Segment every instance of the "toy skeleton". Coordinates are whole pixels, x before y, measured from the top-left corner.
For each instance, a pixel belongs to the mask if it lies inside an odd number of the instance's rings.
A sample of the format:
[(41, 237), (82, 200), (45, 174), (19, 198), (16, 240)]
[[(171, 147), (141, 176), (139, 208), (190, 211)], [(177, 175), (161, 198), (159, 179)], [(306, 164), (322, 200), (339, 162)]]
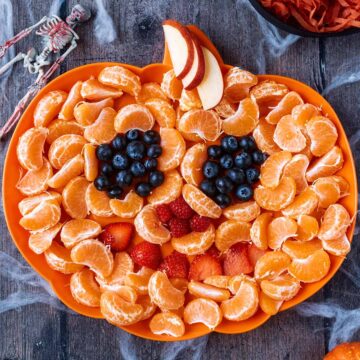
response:
[[(27, 104), (39, 91), (42, 88), (64, 60), (77, 46), (77, 41), (79, 37), (74, 30), (75, 26), (80, 23), (87, 21), (91, 16), (90, 11), (79, 4), (73, 7), (70, 15), (64, 21), (56, 15), (46, 16), (42, 18), (39, 22), (28, 28), (23, 30), (11, 39), (6, 41), (4, 45), (0, 46), (0, 59), (5, 55), (8, 49), (19, 41), (27, 36), (35, 29), (40, 26), (40, 27), (35, 33), (43, 37), (45, 41), (45, 46), (39, 55), (33, 47), (26, 53), (20, 53), (2, 67), (0, 69), (0, 76), (14, 64), (19, 61), (23, 61), (23, 66), (32, 74), (38, 74), (37, 78), (33, 84), (29, 87), (28, 91), (18, 104), (13, 113), (0, 131), (0, 139), (9, 132), (18, 121)], [(66, 48), (67, 45), (68, 47), (62, 55), (44, 72), (44, 67), (52, 64), (48, 57), (52, 54), (55, 54)]]

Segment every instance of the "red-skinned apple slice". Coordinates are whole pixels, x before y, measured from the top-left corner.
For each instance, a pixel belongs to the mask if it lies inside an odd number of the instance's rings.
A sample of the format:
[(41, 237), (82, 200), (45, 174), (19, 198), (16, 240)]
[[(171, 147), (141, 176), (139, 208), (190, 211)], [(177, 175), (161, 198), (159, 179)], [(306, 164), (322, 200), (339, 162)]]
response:
[(205, 73), (202, 82), (197, 86), (198, 93), (202, 103), (204, 110), (207, 110), (215, 107), (221, 100), (223, 96), (224, 86), (223, 76), (221, 70), (220, 66), (216, 58), (211, 51), (204, 47), (201, 47), (204, 55), (205, 63)]
[(165, 20), (163, 23), (163, 27), (165, 38), (176, 77), (181, 80), (188, 74), (191, 69), (194, 59), (194, 47), (191, 36), (189, 31), (186, 27), (174, 20)]

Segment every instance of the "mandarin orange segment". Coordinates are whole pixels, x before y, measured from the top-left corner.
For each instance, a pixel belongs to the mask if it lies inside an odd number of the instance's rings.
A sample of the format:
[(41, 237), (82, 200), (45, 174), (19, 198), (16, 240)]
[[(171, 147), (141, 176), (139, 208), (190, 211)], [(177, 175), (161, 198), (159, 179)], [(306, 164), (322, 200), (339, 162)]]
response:
[(313, 239), (318, 233), (319, 229), (319, 225), (317, 220), (315, 217), (307, 215), (299, 215), (297, 219), (298, 228), (297, 235), (297, 239), (301, 241), (308, 241)]
[(197, 143), (188, 149), (187, 150), (182, 160), (180, 168), (181, 174), (186, 182), (193, 185), (198, 186), (203, 179), (202, 166), (205, 161), (206, 161), (207, 157), (207, 149), (206, 145), (201, 143)]
[(95, 275), (90, 269), (84, 269), (75, 273), (71, 276), (70, 283), (70, 290), (73, 297), (76, 301), (84, 305), (92, 307), (100, 307), (100, 298), (101, 294), (99, 286), (95, 280)]
[(176, 118), (176, 113), (172, 105), (166, 101), (162, 99), (156, 98), (149, 98), (145, 103), (146, 106), (150, 111), (154, 117), (159, 126), (163, 128), (172, 128), (175, 126)]
[(48, 191), (50, 192), (45, 192), (38, 195), (30, 196), (32, 197), (27, 197), (20, 201), (18, 205), (19, 210), (22, 216), (26, 215), (30, 212), (38, 205), (43, 201), (52, 199), (56, 200), (60, 205), (62, 196), (58, 193), (53, 191)]
[(255, 219), (255, 220), (252, 225), (250, 231), (250, 237), (252, 241), (258, 249), (265, 250), (268, 248), (268, 227), (270, 223), (272, 220), (272, 213), (266, 212), (261, 214)]
[(187, 90), (183, 89), (179, 101), (179, 106), (180, 110), (186, 112), (191, 110), (200, 109), (202, 108), (202, 104), (200, 98), (196, 89), (191, 90)]
[(200, 323), (205, 325), (211, 330), (213, 330), (221, 323), (223, 316), (222, 312), (219, 306), (215, 301), (208, 299), (197, 298), (187, 303), (184, 310), (184, 319), (185, 323), (190, 324)]
[(88, 186), (86, 192), (85, 197), (88, 210), (93, 214), (97, 216), (104, 217), (109, 217), (113, 215), (110, 205), (110, 199), (105, 192), (96, 189), (93, 183)]
[(217, 302), (220, 302), (226, 300), (230, 298), (230, 294), (229, 290), (225, 289), (222, 289), (218, 287), (200, 282), (194, 281), (190, 281), (188, 285), (188, 287), (189, 293), (199, 298), (204, 298), (213, 300)]
[(248, 255), (249, 260), (252, 267), (255, 267), (255, 265), (260, 258), (266, 253), (266, 250), (258, 248), (253, 242), (247, 249)]
[(130, 303), (136, 303), (137, 299), (137, 293), (135, 289), (129, 286), (123, 285), (119, 285), (116, 290), (115, 292), (124, 300)]
[(318, 204), (318, 197), (315, 191), (308, 186), (303, 192), (296, 196), (293, 202), (282, 210), (282, 213), (286, 216), (296, 218), (301, 215), (308, 215), (312, 214), (315, 209), (317, 208)]
[(140, 212), (143, 207), (144, 200), (132, 190), (126, 194), (123, 200), (115, 199), (110, 199), (110, 207), (113, 213), (117, 216), (124, 218), (133, 218)]
[(259, 110), (257, 105), (255, 101), (250, 98), (246, 98), (240, 102), (238, 108), (235, 113), (231, 116), (222, 121), (221, 125), (224, 132), (229, 135), (240, 136), (247, 135), (253, 131), (259, 122)]
[(214, 109), (219, 116), (224, 119), (225, 119), (235, 114), (236, 110), (236, 105), (230, 102), (227, 98), (223, 97), (223, 98), (220, 102)]
[(183, 87), (182, 82), (176, 78), (175, 73), (173, 69), (171, 69), (164, 74), (163, 77), (161, 84), (161, 88), (168, 98), (172, 99), (173, 100), (178, 100), (180, 99)]
[(121, 133), (125, 133), (132, 129), (137, 129), (143, 131), (149, 130), (154, 126), (155, 120), (149, 109), (143, 105), (139, 104), (129, 104), (120, 109), (116, 116), (114, 121), (114, 125), (116, 132)]
[(304, 242), (304, 241), (293, 240), (289, 239), (290, 240), (286, 240), (282, 247), (282, 251), (289, 255), (292, 259), (302, 259), (306, 258), (311, 255), (316, 251), (322, 249), (322, 245), (320, 240), (319, 239), (315, 239), (308, 241)]
[(265, 253), (262, 257), (260, 257), (255, 266), (254, 275), (257, 280), (272, 279), (277, 276), (286, 271), (288, 267), (291, 263), (291, 259), (289, 255), (281, 251), (270, 251)]
[(83, 177), (79, 176), (69, 181), (66, 185), (62, 193), (62, 204), (64, 209), (72, 218), (76, 219), (80, 219), (84, 218), (88, 215), (88, 211), (85, 199), (86, 190), (90, 183)]
[(141, 104), (143, 104), (148, 100), (154, 98), (162, 99), (168, 101), (167, 97), (163, 90), (161, 88), (159, 84), (154, 82), (150, 82), (142, 85), (140, 91), (136, 97), (136, 101)]
[(71, 88), (66, 100), (62, 106), (58, 116), (59, 119), (67, 121), (74, 119), (74, 109), (77, 103), (78, 103), (82, 100), (81, 91), (82, 85), (82, 81), (77, 81)]
[(340, 193), (340, 198), (344, 197), (348, 195), (349, 195), (349, 191), (350, 185), (348, 181), (343, 177), (338, 175), (335, 175), (327, 177), (333, 180), (339, 185)]
[(134, 288), (139, 294), (144, 295), (148, 294), (148, 286), (149, 280), (151, 276), (154, 272), (155, 271), (149, 268), (143, 267), (136, 273), (132, 272), (128, 272), (126, 275), (124, 281), (126, 283), (124, 284)]
[(268, 123), (263, 119), (261, 118), (258, 125), (254, 130), (252, 134), (255, 140), (257, 145), (260, 150), (269, 154), (270, 155), (280, 151), (280, 149), (276, 143), (274, 142), (273, 138), (276, 126)]
[(29, 248), (34, 252), (37, 254), (41, 254), (45, 251), (51, 246), (52, 242), (60, 230), (63, 224), (59, 223), (44, 231), (32, 233), (29, 238)]
[(229, 287), (229, 283), (231, 278), (231, 276), (225, 275), (212, 275), (214, 276), (210, 276), (205, 279), (204, 278), (204, 283), (210, 285), (220, 288), (226, 289)]
[(246, 281), (251, 283), (257, 286), (256, 280), (248, 275), (243, 274), (239, 274), (239, 275), (232, 276), (230, 280), (229, 281), (228, 288), (233, 295), (235, 295), (239, 289), (242, 282)]
[(91, 125), (98, 117), (103, 109), (107, 107), (114, 107), (114, 101), (111, 97), (104, 99), (97, 102), (86, 102), (82, 101), (77, 104), (74, 109), (74, 116), (76, 120), (80, 125), (85, 126)]
[(59, 119), (52, 121), (48, 127), (49, 133), (46, 139), (47, 144), (52, 144), (56, 139), (63, 135), (70, 134), (83, 135), (84, 131), (84, 128), (78, 123), (74, 121), (62, 120), (57, 120)]
[(249, 200), (251, 201), (248, 201), (232, 205), (226, 208), (223, 212), (223, 214), (227, 219), (240, 221), (243, 222), (250, 222), (256, 219), (260, 214), (261, 210), (259, 206), (254, 200)]
[(238, 242), (250, 242), (251, 240), (250, 235), (250, 231), (251, 225), (248, 223), (235, 220), (229, 220), (222, 222), (219, 226), (216, 231), (215, 244), (218, 250), (222, 252), (226, 251), (233, 245)]
[(277, 217), (271, 221), (268, 227), (268, 245), (271, 249), (276, 250), (280, 249), (282, 245), (288, 238), (297, 236), (297, 225), (296, 221), (290, 218), (284, 217)]
[(146, 295), (142, 295), (137, 298), (137, 304), (141, 305), (143, 308), (143, 313), (141, 317), (140, 321), (145, 320), (149, 318), (154, 314), (157, 309), (157, 306), (151, 302), (151, 301), (150, 297)]
[(309, 160), (307, 156), (303, 154), (295, 154), (292, 158), (285, 166), (283, 170), (283, 176), (287, 176), (291, 177), (295, 180), (296, 186), (296, 193), (298, 194), (302, 192), (308, 185), (305, 174), (307, 169), (309, 165)]
[(81, 90), (81, 96), (85, 99), (92, 101), (96, 101), (101, 100), (108, 98), (118, 98), (122, 96), (123, 92), (118, 89), (104, 85), (97, 80), (91, 77), (91, 78), (83, 82)]
[(166, 335), (174, 337), (180, 337), (184, 335), (185, 331), (185, 326), (181, 318), (176, 314), (169, 312), (159, 313), (153, 316), (149, 324), (150, 329), (152, 333), (159, 335)]
[(299, 291), (301, 287), (300, 282), (295, 278), (288, 274), (282, 274), (275, 278), (270, 280), (265, 280), (261, 281), (260, 286), (263, 293), (272, 299), (278, 301), (287, 301), (295, 297)]
[(283, 301), (278, 301), (273, 299), (267, 295), (262, 291), (259, 294), (259, 305), (262, 311), (265, 313), (269, 315), (274, 315), (278, 313), (283, 303)]
[(98, 174), (98, 160), (96, 156), (96, 148), (97, 147), (92, 144), (85, 144), (83, 148), (84, 166), (84, 172), (85, 178), (89, 181), (94, 181)]
[(310, 119), (318, 115), (319, 115), (319, 109), (314, 106), (314, 105), (306, 103), (307, 104), (301, 104), (296, 106), (292, 109), (291, 114), (296, 125), (301, 127), (303, 128)]
[(340, 256), (344, 257), (345, 256), (350, 252), (351, 248), (351, 244), (346, 235), (345, 233), (342, 237), (336, 239), (328, 240), (322, 240), (322, 245), (324, 250), (325, 250), (329, 253), (336, 256)]
[(182, 193), (183, 197), (190, 207), (201, 216), (206, 216), (212, 218), (220, 218), (222, 211), (219, 205), (216, 204), (213, 200), (208, 197), (200, 190), (194, 186), (190, 184), (186, 184), (183, 186)]
[(326, 208), (335, 203), (340, 199), (340, 187), (337, 181), (331, 177), (323, 177), (318, 179), (313, 183), (312, 187), (315, 191), (319, 199), (318, 207)]

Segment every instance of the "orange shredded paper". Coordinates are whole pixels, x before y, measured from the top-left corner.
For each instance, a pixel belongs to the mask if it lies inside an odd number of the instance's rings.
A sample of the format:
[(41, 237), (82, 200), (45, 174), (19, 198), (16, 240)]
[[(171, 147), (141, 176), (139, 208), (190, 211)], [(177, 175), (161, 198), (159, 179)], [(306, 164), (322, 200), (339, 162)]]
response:
[(266, 8), (270, 10), (274, 13), (282, 20), (286, 22), (295, 21), (302, 27), (307, 30), (313, 32), (338, 32), (353, 27), (360, 28), (360, 0), (260, 0), (261, 4)]

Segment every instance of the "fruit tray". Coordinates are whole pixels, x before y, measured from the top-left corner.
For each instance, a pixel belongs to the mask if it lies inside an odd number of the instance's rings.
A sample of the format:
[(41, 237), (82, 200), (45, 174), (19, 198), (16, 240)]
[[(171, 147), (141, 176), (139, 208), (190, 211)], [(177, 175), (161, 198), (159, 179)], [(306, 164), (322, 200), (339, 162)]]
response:
[[(19, 137), (33, 125), (33, 112), (40, 99), (51, 90), (63, 90), (68, 92), (76, 81), (85, 81), (91, 76), (97, 77), (103, 68), (111, 66), (120, 65), (132, 71), (140, 77), (142, 83), (151, 82), (161, 83), (164, 74), (171, 69), (172, 65), (168, 49), (165, 47), (164, 59), (162, 64), (151, 64), (142, 68), (130, 65), (111, 62), (94, 63), (78, 67), (59, 76), (42, 89), (30, 104), (24, 113), (14, 133), (9, 146), (5, 162), (3, 181), (3, 200), (5, 215), (9, 231), (16, 246), (27, 261), (51, 286), (61, 301), (77, 313), (94, 318), (103, 318), (99, 308), (82, 305), (74, 299), (69, 290), (70, 275), (66, 275), (51, 269), (47, 264), (43, 255), (38, 255), (29, 249), (28, 242), (28, 232), (19, 225), (21, 216), (18, 210), (18, 204), (24, 197), (16, 188), (21, 170), (17, 157), (16, 149)], [(258, 75), (259, 81), (272, 80), (285, 85), (291, 90), (296, 91), (306, 102), (310, 102), (320, 108), (336, 126), (338, 133), (338, 145), (343, 151), (345, 160), (342, 169), (337, 173), (346, 179), (350, 186), (348, 190), (349, 194), (338, 202), (345, 207), (353, 219), (357, 211), (357, 182), (354, 162), (349, 144), (344, 130), (339, 119), (331, 106), (323, 97), (310, 87), (296, 80), (282, 76), (274, 75)], [(146, 325), (142, 322), (122, 327), (125, 331), (144, 338), (161, 341), (168, 341), (192, 339), (206, 334), (210, 332), (209, 328), (198, 323), (186, 327), (186, 333), (179, 337), (172, 337), (154, 334), (150, 330), (148, 324), (149, 320), (145, 320)], [(345, 258), (330, 255), (331, 263), (330, 269), (326, 276), (319, 281), (309, 284), (304, 284), (296, 296), (282, 305), (280, 311), (286, 310), (302, 302), (320, 290), (334, 275)], [(227, 334), (238, 334), (252, 330), (260, 326), (272, 317), (259, 310), (255, 315), (246, 320), (237, 322), (224, 320), (216, 327), (215, 332)], [(200, 43), (213, 53), (220, 65), (223, 74), (233, 67), (225, 64), (215, 47), (203, 32), (191, 24), (188, 28), (199, 39)], [(115, 217), (95, 217), (102, 226), (119, 220)], [(130, 97), (122, 96), (116, 107), (120, 108), (131, 102)], [(352, 222), (347, 231), (347, 237), (351, 241), (354, 231), (355, 222)]]

